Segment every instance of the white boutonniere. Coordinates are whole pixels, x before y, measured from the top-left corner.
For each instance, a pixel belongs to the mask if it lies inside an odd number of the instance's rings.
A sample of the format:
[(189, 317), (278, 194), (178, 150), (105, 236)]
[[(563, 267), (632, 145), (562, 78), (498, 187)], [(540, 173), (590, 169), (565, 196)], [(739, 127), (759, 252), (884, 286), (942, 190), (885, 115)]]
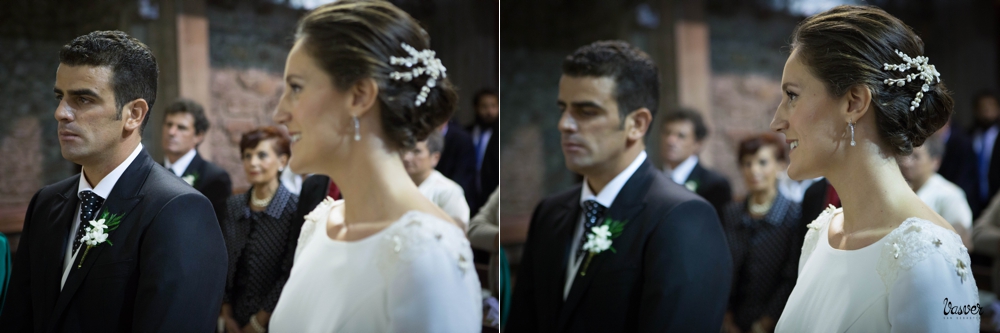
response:
[(688, 180), (684, 185), (687, 189), (693, 192), (696, 192), (698, 187), (698, 183), (697, 182), (693, 180)]
[(198, 178), (198, 174), (197, 173), (193, 173), (182, 177), (183, 180), (187, 183), (193, 187)]
[(82, 267), (82, 263), (90, 249), (104, 243), (108, 243), (109, 245), (113, 245), (108, 238), (109, 232), (117, 229), (121, 221), (122, 216), (115, 214), (110, 214), (105, 210), (98, 219), (89, 221), (89, 225), (85, 229), (85, 235), (81, 238), (81, 242), (86, 245), (84, 252), (78, 265), (78, 268)]
[(587, 259), (581, 271), (581, 276), (585, 276), (590, 263), (594, 256), (609, 249), (612, 253), (617, 253), (612, 244), (612, 240), (620, 236), (624, 226), (628, 221), (617, 221), (610, 219), (605, 219), (601, 225), (592, 227), (590, 234), (587, 234), (587, 240), (583, 246), (583, 250), (588, 251)]

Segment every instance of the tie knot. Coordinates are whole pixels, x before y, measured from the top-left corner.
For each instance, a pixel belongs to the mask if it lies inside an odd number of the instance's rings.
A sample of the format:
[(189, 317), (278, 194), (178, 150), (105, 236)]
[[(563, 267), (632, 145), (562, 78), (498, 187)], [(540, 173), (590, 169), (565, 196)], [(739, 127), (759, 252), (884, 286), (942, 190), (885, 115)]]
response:
[(103, 203), (104, 199), (100, 196), (94, 192), (89, 190), (80, 192), (79, 196), (84, 206), (99, 206)]
[(586, 225), (588, 228), (597, 224), (598, 221), (603, 217), (606, 207), (594, 200), (586, 200), (583, 204), (585, 212)]

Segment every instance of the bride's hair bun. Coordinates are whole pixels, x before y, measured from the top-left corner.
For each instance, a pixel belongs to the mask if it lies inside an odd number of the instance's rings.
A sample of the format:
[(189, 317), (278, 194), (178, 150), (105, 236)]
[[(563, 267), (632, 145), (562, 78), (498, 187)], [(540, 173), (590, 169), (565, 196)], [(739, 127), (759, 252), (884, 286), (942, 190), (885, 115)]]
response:
[(342, 0), (318, 7), (300, 20), (295, 39), (304, 39), (306, 50), (333, 79), (335, 88), (346, 90), (361, 79), (372, 78), (377, 82), (379, 89), (378, 99), (381, 111), (381, 122), (388, 141), (399, 148), (411, 148), (417, 141), (421, 141), (453, 115), (457, 98), (455, 89), (447, 78), (440, 76), (418, 104), (418, 98), (431, 76), (418, 75), (409, 80), (392, 79), (391, 73), (413, 70), (402, 65), (391, 65), (390, 57), (410, 57), (403, 44), (411, 46), (418, 51), (430, 49), (429, 36), (411, 16), (388, 2), (381, 0)]
[[(806, 19), (797, 26), (793, 34), (792, 48), (812, 72), (825, 83), (828, 90), (834, 96), (842, 96), (852, 87), (859, 84), (867, 86), (872, 92), (872, 106), (881, 140), (898, 155), (908, 155), (948, 121), (953, 111), (953, 100), (944, 84), (936, 80), (928, 86), (928, 92), (921, 91), (925, 81), (915, 78), (901, 86), (885, 83), (892, 79), (905, 79), (907, 75), (921, 72), (915, 69), (903, 71), (885, 69), (884, 65), (906, 63), (896, 50), (912, 58), (924, 55), (924, 43), (905, 23), (875, 6), (839, 6)], [(918, 102), (911, 111), (911, 104), (918, 95), (922, 93)]]

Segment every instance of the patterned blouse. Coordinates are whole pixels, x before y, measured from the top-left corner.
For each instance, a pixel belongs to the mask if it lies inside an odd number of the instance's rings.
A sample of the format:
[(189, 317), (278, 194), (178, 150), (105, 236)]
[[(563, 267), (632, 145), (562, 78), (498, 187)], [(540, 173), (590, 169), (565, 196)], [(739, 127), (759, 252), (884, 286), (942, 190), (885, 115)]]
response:
[(732, 202), (724, 209), (723, 222), (733, 260), (733, 284), (727, 310), (733, 313), (735, 323), (744, 331), (749, 331), (753, 323), (766, 315), (777, 322), (796, 281), (798, 269), (798, 264), (806, 228), (800, 221), (801, 206), (778, 193), (775, 198), (771, 208), (762, 219), (752, 219), (746, 207), (746, 201)]
[(265, 211), (255, 212), (249, 209), (249, 196), (253, 188), (246, 193), (231, 196), (227, 202), (227, 219), (223, 226), (229, 260), (224, 302), (232, 305), (234, 318), (241, 326), (247, 324), (251, 316), (261, 310), (273, 312), (279, 297), (290, 272), (297, 242), (298, 234), (292, 234), (291, 230), (296, 230), (294, 223), (301, 225), (303, 221), (292, 221), (297, 208), (298, 197), (279, 184), (277, 191)]

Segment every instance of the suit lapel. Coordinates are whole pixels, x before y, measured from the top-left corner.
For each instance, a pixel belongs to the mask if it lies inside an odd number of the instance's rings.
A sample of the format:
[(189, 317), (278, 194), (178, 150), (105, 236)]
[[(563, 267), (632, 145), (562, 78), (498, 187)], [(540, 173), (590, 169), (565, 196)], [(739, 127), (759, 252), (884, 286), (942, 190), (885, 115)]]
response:
[[(53, 317), (52, 326), (59, 322), (60, 317), (85, 279), (94, 264), (105, 250), (117, 244), (123, 244), (127, 238), (134, 223), (137, 215), (130, 215), (132, 210), (142, 198), (140, 191), (154, 163), (143, 149), (118, 180), (101, 209), (102, 212), (106, 210), (110, 213), (122, 216), (121, 223), (117, 229), (109, 232), (109, 240), (112, 244), (100, 244), (90, 249), (84, 258), (84, 252), (80, 252), (70, 269), (70, 273), (57, 301)], [(87, 245), (82, 245), (80, 251), (85, 251)]]
[[(634, 225), (640, 223), (634, 220), (645, 206), (644, 198), (652, 181), (655, 170), (647, 159), (639, 167), (622, 188), (604, 216), (605, 219), (612, 219), (618, 221), (627, 221), (620, 237), (614, 239), (613, 244), (617, 249), (624, 249), (626, 244), (637, 241), (635, 233), (638, 229)], [(602, 273), (601, 269), (610, 261), (615, 259), (616, 255), (608, 250), (594, 256), (586, 270), (586, 275), (581, 275), (578, 271), (569, 294), (560, 312), (556, 330), (561, 332), (581, 301), (594, 277)], [(585, 257), (580, 269), (583, 270), (586, 263)], [(621, 251), (617, 255), (622, 255)]]
[(698, 183), (702, 181), (704, 169), (705, 168), (701, 167), (700, 162), (695, 165), (688, 177), (685, 181), (685, 183), (688, 181), (694, 181)]
[(182, 178), (191, 175), (195, 175), (195, 184), (192, 184), (192, 186), (197, 186), (203, 171), (202, 169), (205, 163), (205, 162), (196, 151), (196, 154), (189, 165), (182, 174)]
[(47, 227), (38, 230), (44, 230), (42, 235), (46, 235), (43, 248), (50, 252), (44, 256), (44, 277), (41, 283), (46, 294), (42, 299), (49, 303), (46, 308), (52, 308), (58, 297), (60, 284), (64, 266), (65, 254), (70, 238), (70, 229), (74, 221), (79, 199), (76, 194), (78, 187), (78, 181), (74, 181), (59, 193), (56, 201), (51, 208), (47, 220), (34, 219), (33, 223), (47, 223)]
[(549, 297), (557, 312), (563, 302), (563, 292), (566, 281), (566, 273), (569, 266), (570, 254), (574, 244), (579, 240), (574, 237), (575, 228), (582, 210), (579, 203), (580, 199), (580, 194), (572, 196), (572, 199), (564, 203), (562, 209), (558, 209), (554, 214), (553, 219), (556, 223), (553, 232), (555, 236), (552, 242), (552, 250), (558, 259), (558, 264), (545, 289), (549, 291)]

